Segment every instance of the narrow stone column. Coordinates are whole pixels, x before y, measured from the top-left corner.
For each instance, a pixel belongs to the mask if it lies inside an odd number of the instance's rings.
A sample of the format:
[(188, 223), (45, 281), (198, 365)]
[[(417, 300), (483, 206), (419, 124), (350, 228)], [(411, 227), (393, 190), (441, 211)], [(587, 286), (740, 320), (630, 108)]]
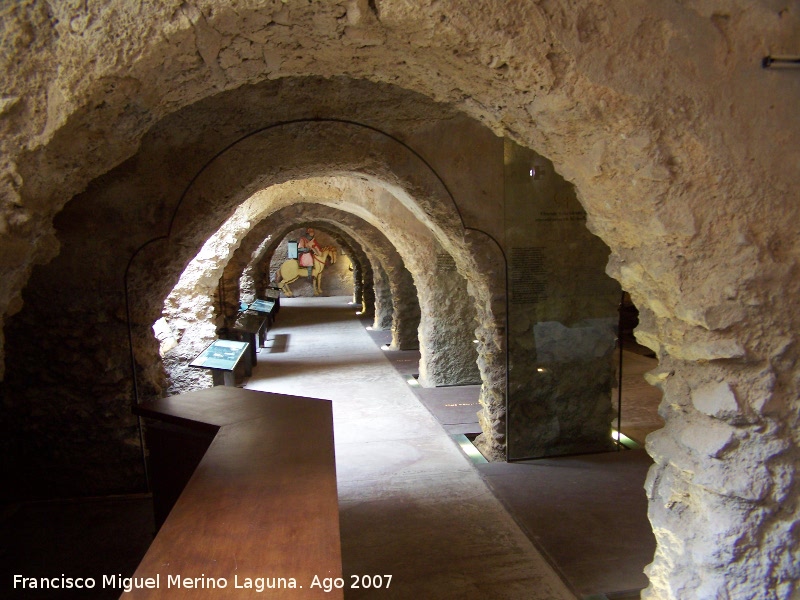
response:
[(362, 313), (366, 316), (370, 316), (374, 315), (375, 305), (375, 295), (373, 283), (373, 273), (369, 265), (364, 265), (363, 278)]
[(216, 316), (217, 325), (220, 326), (229, 321), (235, 319), (240, 307), (240, 300), (239, 277), (240, 271), (230, 270), (226, 267), (220, 280), (215, 295), (215, 303), (217, 304), (218, 312)]
[(476, 301), (477, 318), (479, 325), (475, 331), (476, 349), (478, 354), (477, 365), (481, 374), (482, 384), (479, 399), (481, 409), (478, 413), (478, 419), (483, 433), (474, 442), (484, 456), (494, 460), (504, 460), (506, 455), (506, 396), (505, 392), (507, 377), (506, 366), (504, 324), (503, 315), (496, 311), (489, 310), (488, 304), (495, 304), (502, 297), (496, 293), (487, 304)]
[[(259, 261), (254, 261), (249, 264), (240, 279), (240, 300), (250, 301), (259, 298), (264, 298), (266, 293), (267, 287), (274, 284), (269, 281), (270, 277), (269, 267), (271, 256), (270, 255)], [(253, 282), (252, 287), (245, 287), (244, 282), (251, 278)]]
[(239, 279), (239, 289), (240, 301), (246, 301), (251, 298), (255, 298), (257, 294), (256, 289), (257, 288), (256, 281), (256, 270), (252, 264), (247, 267)]
[(426, 387), (434, 387), (442, 385), (457, 385), (476, 384), (480, 382), (480, 375), (477, 363), (477, 352), (476, 345), (473, 341), (477, 323), (474, 304), (467, 292), (465, 279), (453, 268), (451, 269), (438, 268), (434, 271), (419, 274), (420, 285), (434, 292), (426, 297), (426, 304), (436, 308), (433, 312), (434, 318), (422, 319), (420, 329), (420, 346), (421, 354), (419, 383)]
[(413, 350), (419, 348), (418, 332), (420, 321), (420, 309), (417, 292), (411, 273), (404, 266), (391, 268), (390, 278), (392, 289), (393, 317), (391, 350)]
[(477, 415), (483, 432), (473, 441), (484, 456), (492, 460), (504, 460), (506, 455), (506, 384), (507, 380), (506, 361), (506, 300), (505, 261), (499, 246), (482, 232), (471, 230), (464, 235), (467, 246), (462, 256), (470, 258), (463, 267), (465, 271), (476, 274), (467, 279), (467, 290), (472, 298), (476, 317), (476, 326), (473, 336), (476, 341), (477, 365), (482, 383), (479, 398), (481, 407)]
[(393, 313), (393, 308), (392, 293), (388, 276), (384, 269), (378, 264), (373, 268), (374, 278), (375, 306), (373, 328), (379, 330), (389, 329), (392, 325)]
[(363, 290), (362, 269), (360, 260), (355, 260), (353, 263), (353, 303), (355, 304), (362, 305), (363, 299)]

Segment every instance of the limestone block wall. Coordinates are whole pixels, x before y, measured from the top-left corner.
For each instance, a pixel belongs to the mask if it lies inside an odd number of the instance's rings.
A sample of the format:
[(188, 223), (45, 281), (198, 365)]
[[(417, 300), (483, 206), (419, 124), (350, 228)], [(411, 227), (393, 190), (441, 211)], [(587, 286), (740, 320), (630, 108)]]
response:
[(353, 260), (357, 260), (354, 251), (346, 246), (339, 244), (337, 263), (327, 267), (334, 267), (326, 271), (323, 284), (329, 286), (328, 289), (331, 295), (352, 297), (354, 285), (353, 280)]

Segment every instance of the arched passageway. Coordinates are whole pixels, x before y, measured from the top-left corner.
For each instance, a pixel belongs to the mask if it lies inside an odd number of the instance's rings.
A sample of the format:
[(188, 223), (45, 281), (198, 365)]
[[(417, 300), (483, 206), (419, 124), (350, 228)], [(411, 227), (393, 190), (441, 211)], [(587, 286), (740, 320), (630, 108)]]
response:
[[(797, 204), (793, 200), (798, 164), (791, 142), (800, 127), (795, 110), (798, 80), (759, 68), (762, 55), (795, 53), (799, 19), (795, 7), (767, 2), (702, 4), (631, 2), (622, 7), (586, 1), (524, 4), (485, 2), (414, 6), (389, 0), (321, 6), (300, 2), (231, 8), (204, 1), (196, 4), (88, 5), (71, 14), (45, 3), (18, 3), (3, 14), (7, 85), (0, 107), (3, 124), (3, 305), (8, 423), (36, 433), (30, 451), (52, 465), (60, 454), (80, 453), (99, 490), (123, 489), (140, 478), (132, 464), (138, 446), (127, 408), (132, 393), (127, 357), (105, 341), (127, 338), (120, 280), (131, 254), (157, 232), (161, 235), (188, 180), (219, 148), (268, 122), (358, 114), (362, 122), (405, 133), (446, 178), (456, 197), (471, 199), (460, 207), (469, 242), (476, 227), (498, 240), (498, 231), (481, 223), (485, 207), (499, 206), (485, 187), (473, 185), (475, 171), (493, 168), (468, 158), (492, 143), (477, 122), (547, 156), (576, 189), (590, 228), (611, 248), (608, 270), (632, 296), (642, 315), (636, 335), (659, 354), (661, 367), (650, 378), (664, 389), (666, 427), (648, 442), (656, 462), (647, 487), (658, 544), (648, 597), (791, 596), (798, 580), (793, 525), (797, 518), (797, 309), (792, 302), (800, 279), (795, 272)], [(165, 296), (200, 243), (189, 238), (207, 239), (242, 198), (216, 197), (196, 207), (221, 210), (206, 223), (190, 222), (165, 264), (155, 264), (151, 280), (132, 289), (134, 297)], [(64, 406), (81, 406), (87, 388), (97, 400), (99, 424), (91, 420), (92, 440), (74, 441), (84, 431), (85, 411), (77, 410), (67, 432), (42, 425), (42, 414), (55, 423)], [(137, 353), (156, 355), (147, 329), (158, 315), (135, 306)], [(40, 387), (27, 390), (11, 381), (44, 375), (38, 363), (41, 350), (59, 352)], [(494, 295), (475, 303), (490, 335), (502, 320)], [(157, 364), (140, 363), (148, 395), (161, 391)], [(88, 261), (97, 271), (90, 281), (73, 277)], [(313, 173), (273, 173), (272, 184)], [(443, 135), (457, 121), (472, 135)], [(139, 167), (153, 176), (124, 185)], [(65, 315), (46, 313), (58, 298)], [(76, 480), (71, 474), (61, 477), (64, 490)], [(152, 141), (162, 152), (139, 152)], [(33, 349), (24, 332), (44, 342)], [(107, 183), (104, 210), (96, 201)], [(120, 461), (109, 473), (108, 456)]]
[[(385, 300), (381, 304), (382, 286), (374, 285), (376, 321), (390, 319), (393, 336), (392, 347), (398, 349), (421, 348), (420, 381), (428, 386), (474, 383), (480, 379), (473, 341), (477, 324), (474, 305), (467, 288), (466, 278), (455, 269), (456, 259), (451, 259), (453, 268), (438, 270), (429, 257), (448, 256), (436, 238), (424, 227), (411, 227), (415, 219), (386, 188), (357, 177), (339, 177), (296, 180), (265, 189), (241, 205), (230, 219), (206, 244), (171, 295), (168, 304), (168, 320), (180, 321), (180, 335), (190, 341), (170, 353), (170, 371), (182, 384), (171, 389), (176, 393), (208, 377), (186, 368), (186, 363), (214, 338), (213, 321), (219, 328), (223, 319), (235, 316), (239, 302), (238, 284), (243, 272), (254, 262), (266, 263), (285, 233), (298, 226), (319, 223), (351, 240), (349, 245), (367, 249), (365, 255), (371, 271), (386, 274)], [(487, 275), (475, 269), (475, 263), (458, 259), (476, 288), (488, 289)], [(217, 289), (225, 290), (226, 305), (214, 308)], [(258, 273), (259, 285), (264, 289), (264, 266), (250, 270)], [(501, 389), (487, 392), (486, 397), (502, 399)], [(501, 412), (503, 404), (495, 404), (486, 414)], [(190, 321), (196, 322), (196, 334), (187, 333)], [(381, 315), (382, 306), (391, 307), (391, 315)], [(144, 261), (149, 274), (153, 260)], [(425, 317), (420, 327), (420, 306)], [(183, 304), (178, 296), (188, 298)], [(375, 208), (382, 203), (385, 209)], [(375, 227), (380, 226), (386, 235)]]

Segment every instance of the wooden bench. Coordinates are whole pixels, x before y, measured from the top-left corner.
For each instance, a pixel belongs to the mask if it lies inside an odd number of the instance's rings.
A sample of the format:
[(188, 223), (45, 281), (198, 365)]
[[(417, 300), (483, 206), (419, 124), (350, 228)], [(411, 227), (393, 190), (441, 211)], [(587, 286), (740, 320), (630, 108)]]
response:
[(155, 539), (133, 576), (133, 585), (142, 587), (121, 595), (125, 598), (211, 598), (248, 597), (253, 593), (270, 598), (343, 598), (342, 589), (327, 590), (312, 583), (342, 577), (331, 402), (327, 401), (226, 387), (215, 387), (139, 405), (134, 411), (147, 419), (153, 492), (157, 523), (163, 522)]

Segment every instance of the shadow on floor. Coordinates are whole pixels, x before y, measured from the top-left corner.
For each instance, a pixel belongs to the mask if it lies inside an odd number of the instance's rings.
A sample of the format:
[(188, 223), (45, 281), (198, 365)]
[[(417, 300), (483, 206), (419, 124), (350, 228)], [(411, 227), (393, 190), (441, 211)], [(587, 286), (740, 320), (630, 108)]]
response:
[(647, 516), (647, 504), (643, 484), (652, 460), (643, 450), (625, 450), (611, 453), (543, 459), (513, 463), (489, 463), (476, 465), (483, 478), (530, 538), (580, 595), (604, 594), (619, 597), (636, 597), (648, 583), (642, 569), (652, 560), (655, 550), (655, 540)]
[(268, 345), (266, 345), (266, 351), (272, 354), (277, 353), (284, 353), (288, 352), (289, 340), (289, 334), (274, 334), (268, 338)]

